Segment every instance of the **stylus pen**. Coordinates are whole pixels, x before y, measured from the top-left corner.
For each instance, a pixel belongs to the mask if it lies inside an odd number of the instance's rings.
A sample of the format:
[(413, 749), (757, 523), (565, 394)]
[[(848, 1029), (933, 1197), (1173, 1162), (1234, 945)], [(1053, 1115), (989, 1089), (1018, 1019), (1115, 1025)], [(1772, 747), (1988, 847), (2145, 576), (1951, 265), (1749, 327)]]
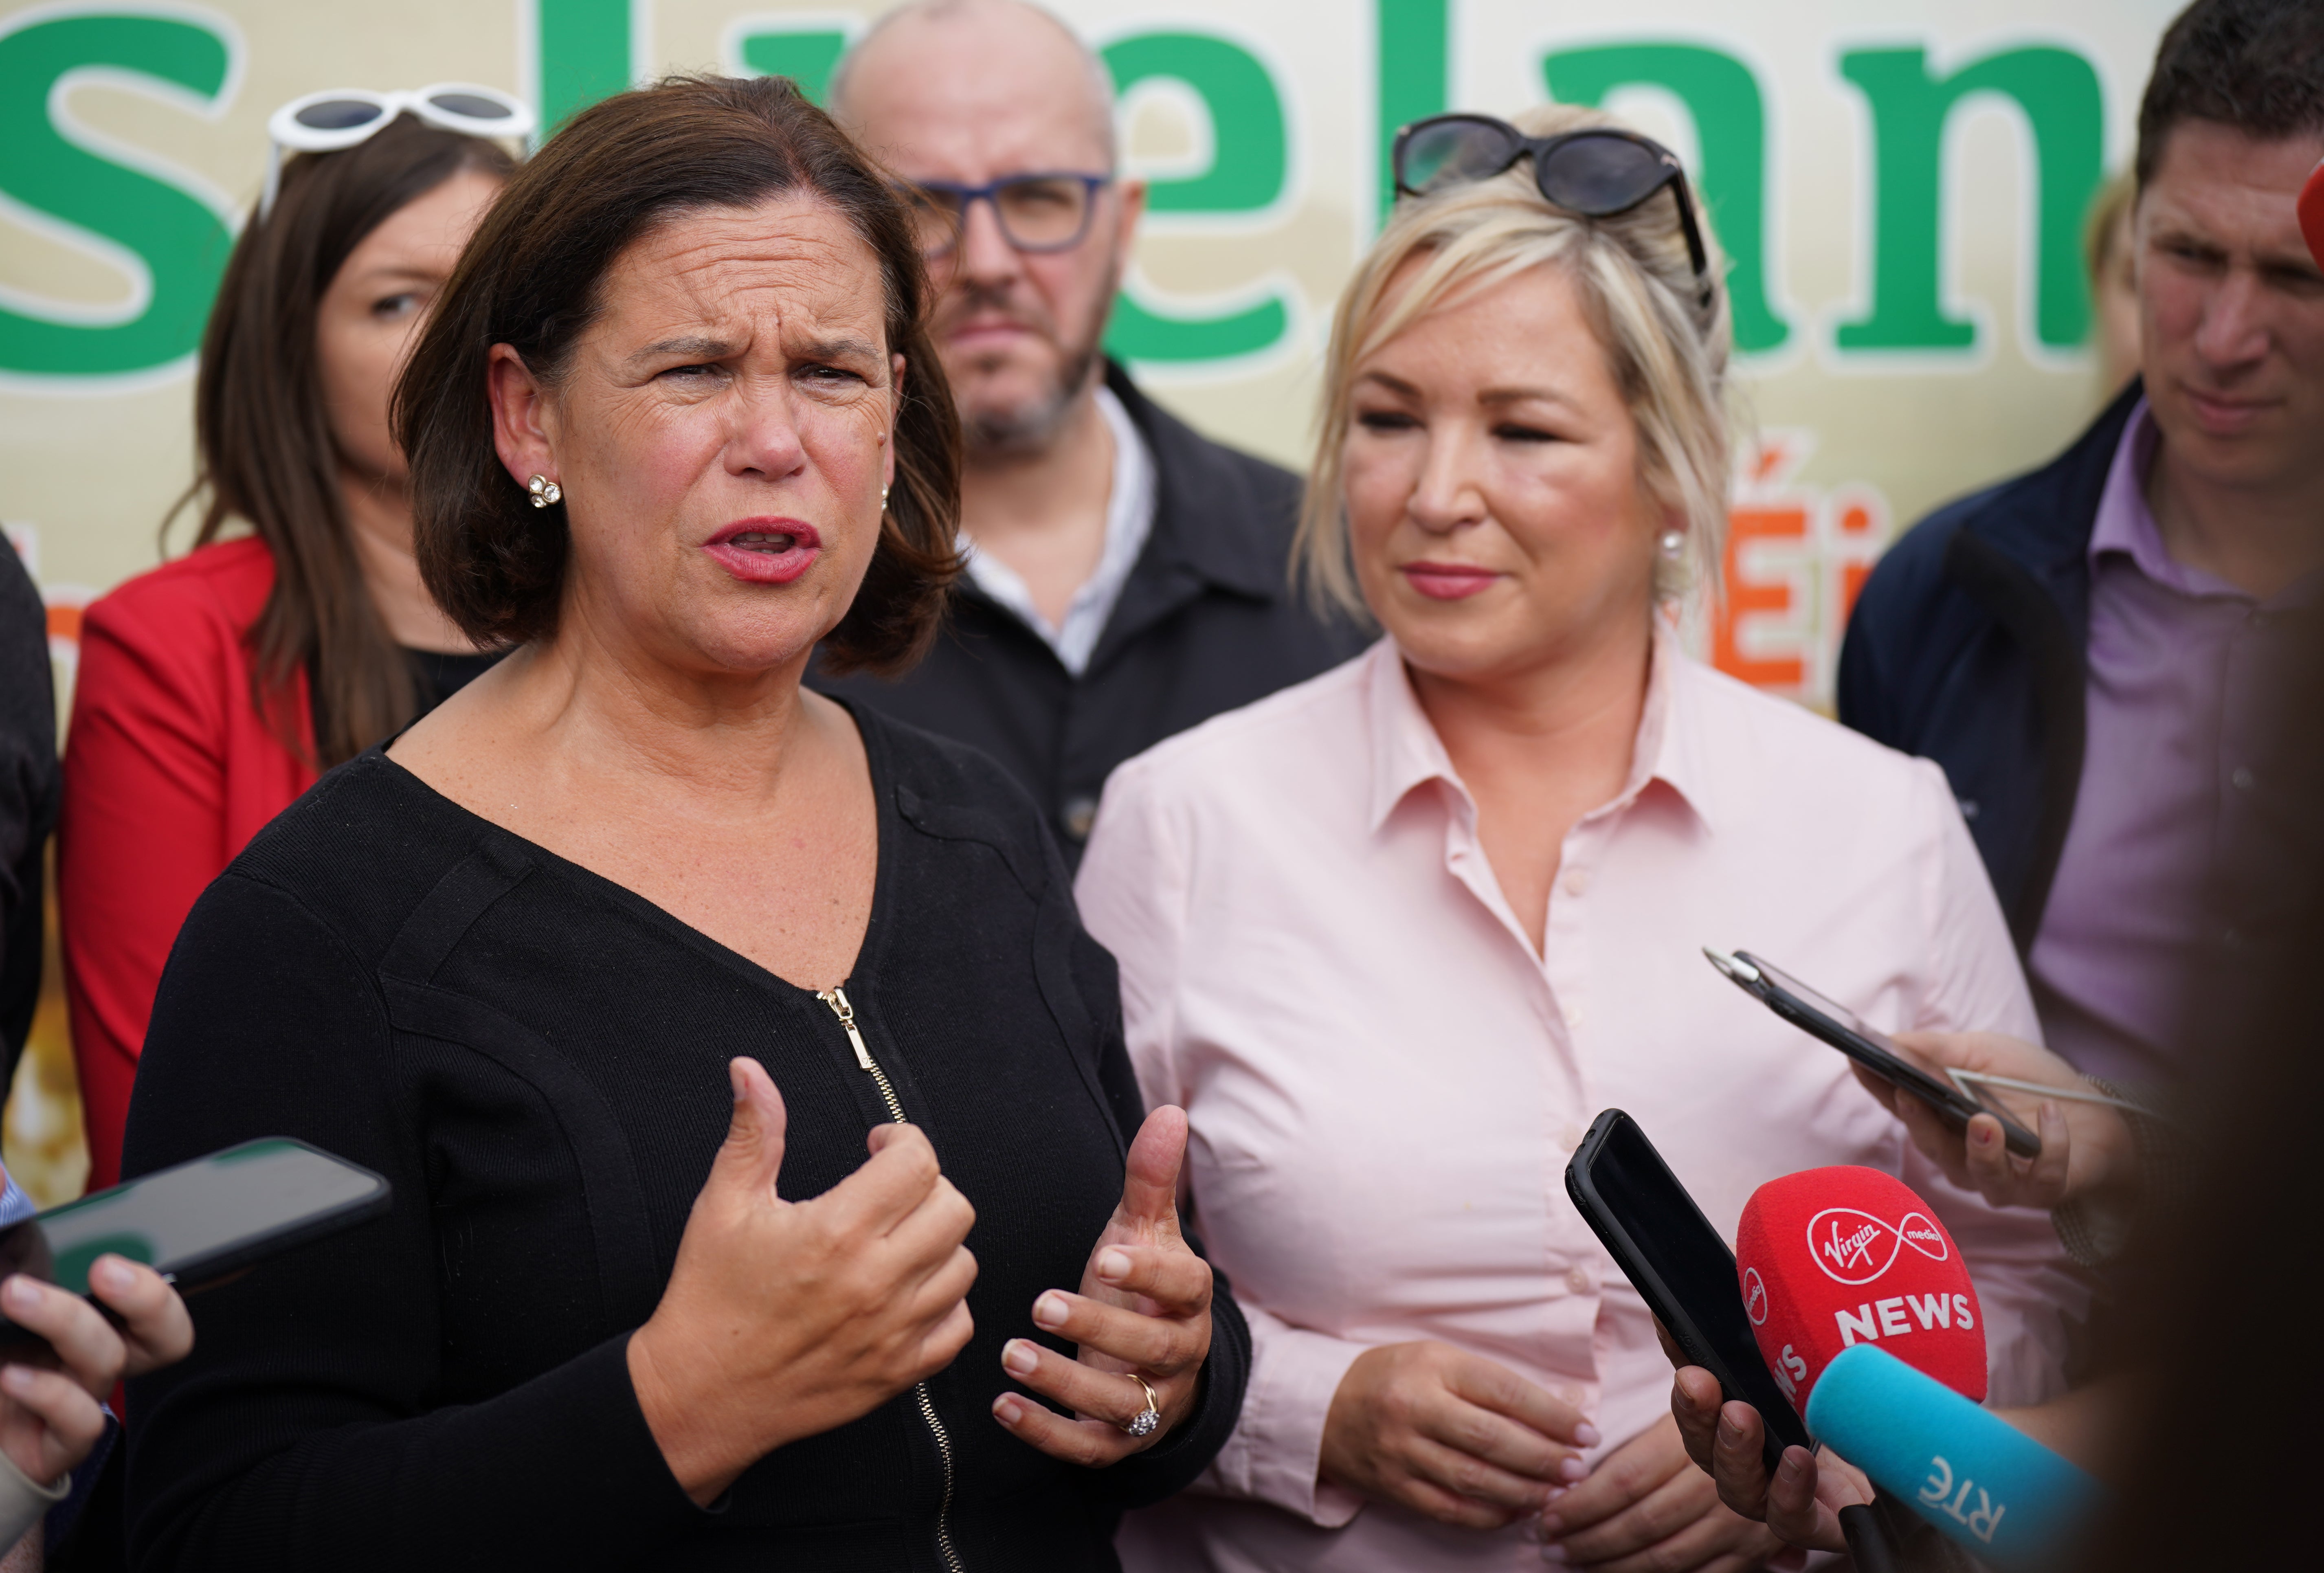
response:
[(2048, 1098), (2090, 1103), (2115, 1108), (2152, 1120), (2164, 1118), (2135, 1102), (2092, 1090), (2060, 1088), (1976, 1071), (1947, 1068), (1947, 1075), (1960, 1090), (1973, 1096), (1974, 1085), (1984, 1085)]

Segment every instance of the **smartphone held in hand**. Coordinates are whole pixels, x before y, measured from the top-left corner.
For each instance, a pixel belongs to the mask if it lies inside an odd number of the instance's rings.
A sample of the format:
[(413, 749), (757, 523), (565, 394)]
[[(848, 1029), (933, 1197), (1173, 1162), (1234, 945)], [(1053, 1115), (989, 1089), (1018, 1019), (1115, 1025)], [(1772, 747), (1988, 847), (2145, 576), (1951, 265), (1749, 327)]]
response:
[(1981, 1113), (1992, 1115), (2000, 1122), (2007, 1151), (2022, 1157), (2036, 1157), (2043, 1148), (2039, 1137), (2025, 1127), (1991, 1093), (1979, 1085), (1974, 1095), (1926, 1072), (1903, 1057), (1886, 1036), (1837, 1003), (1751, 952), (1740, 951), (1729, 954), (1704, 948), (1704, 954), (1718, 970), (1782, 1018), (1839, 1050), (1872, 1074), (1924, 1101), (1957, 1127)]
[[(86, 1297), (89, 1267), (99, 1256), (112, 1253), (152, 1266), (189, 1292), (267, 1257), (384, 1213), (392, 1200), (389, 1182), (368, 1170), (290, 1137), (254, 1140), (65, 1204), (0, 1230), (0, 1276), (23, 1272)], [(0, 1318), (0, 1345), (38, 1337)]]

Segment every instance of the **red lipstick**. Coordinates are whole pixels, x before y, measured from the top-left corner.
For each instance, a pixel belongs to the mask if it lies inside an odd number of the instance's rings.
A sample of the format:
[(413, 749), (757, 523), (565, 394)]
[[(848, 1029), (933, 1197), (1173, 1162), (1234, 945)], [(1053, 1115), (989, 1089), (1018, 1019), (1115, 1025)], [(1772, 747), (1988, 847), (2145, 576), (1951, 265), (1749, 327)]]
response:
[(801, 576), (820, 555), (820, 535), (812, 525), (791, 519), (763, 517), (740, 520), (724, 528), (705, 542), (703, 549), (736, 578), (750, 584), (788, 584)]
[(1422, 561), (1402, 565), (1399, 570), (1418, 593), (1428, 598), (1451, 601), (1467, 598), (1489, 588), (1501, 575), (1498, 572), (1473, 565)]

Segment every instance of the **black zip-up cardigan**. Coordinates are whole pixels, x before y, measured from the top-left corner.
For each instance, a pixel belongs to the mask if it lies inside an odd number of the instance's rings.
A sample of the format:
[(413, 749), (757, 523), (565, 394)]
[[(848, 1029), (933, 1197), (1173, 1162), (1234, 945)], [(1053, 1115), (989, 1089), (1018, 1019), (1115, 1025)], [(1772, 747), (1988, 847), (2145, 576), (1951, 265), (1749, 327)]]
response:
[[(374, 750), (331, 774), (259, 835), (194, 907), (162, 979), (128, 1122), (125, 1169), (138, 1174), (263, 1134), (299, 1136), (381, 1172), (395, 1187), (392, 1212), (196, 1297), (197, 1349), (183, 1365), (130, 1384), (128, 1497), (132, 1563), (142, 1568), (916, 1569), (937, 1573), (945, 1461), (908, 1392), (841, 1429), (777, 1449), (707, 1511), (692, 1504), (661, 1460), (630, 1386), (623, 1344), (659, 1300), (689, 1211), (732, 1118), (726, 1061), (756, 1055), (786, 1099), (789, 1130), (778, 1190), (794, 1200), (821, 1193), (863, 1163), (865, 1133), (889, 1116), (830, 1008), (632, 893), (466, 812)], [(1117, 1517), (1191, 1483), (1232, 1430), (1249, 1373), (1249, 1331), (1221, 1282), (1201, 1407), (1157, 1449), (1097, 1472), (1052, 1461), (1001, 1430), (989, 1407), (1008, 1384), (999, 1355), (1044, 1288), (1074, 1285), (1118, 1194), (1140, 1101), (1124, 1050), (1113, 962), (1080, 928), (1061, 863), (1030, 801), (982, 755), (858, 711), (878, 803), (877, 895), (847, 991), (872, 1050), (976, 1214), (973, 1339), (927, 1385), (950, 1440), (949, 1535), (964, 1570), (1111, 1568)]]

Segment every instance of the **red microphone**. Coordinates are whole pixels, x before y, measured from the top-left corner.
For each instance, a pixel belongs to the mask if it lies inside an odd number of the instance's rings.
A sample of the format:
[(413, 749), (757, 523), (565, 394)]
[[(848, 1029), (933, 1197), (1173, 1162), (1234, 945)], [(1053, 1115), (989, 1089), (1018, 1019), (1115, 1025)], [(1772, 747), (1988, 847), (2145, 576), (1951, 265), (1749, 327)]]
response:
[(1735, 1255), (1746, 1308), (1766, 1366), (1803, 1415), (1816, 1380), (1843, 1348), (1870, 1343), (1975, 1402), (1987, 1391), (1987, 1355), (1977, 1292), (1958, 1248), (1928, 1204), (1894, 1176), (1868, 1167), (1835, 1166), (1801, 1172), (1767, 1182), (1754, 1193), (1741, 1214)]

